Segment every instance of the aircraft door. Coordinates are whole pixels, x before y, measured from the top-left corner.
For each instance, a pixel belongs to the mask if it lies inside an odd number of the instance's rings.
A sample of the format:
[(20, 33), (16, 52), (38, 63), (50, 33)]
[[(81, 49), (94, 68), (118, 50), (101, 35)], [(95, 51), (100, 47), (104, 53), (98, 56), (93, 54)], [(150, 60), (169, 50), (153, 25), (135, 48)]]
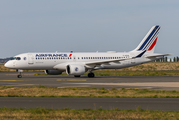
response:
[(34, 58), (32, 54), (28, 54), (28, 64), (32, 64), (30, 65), (34, 64)]
[(131, 64), (135, 64), (135, 58), (131, 60)]

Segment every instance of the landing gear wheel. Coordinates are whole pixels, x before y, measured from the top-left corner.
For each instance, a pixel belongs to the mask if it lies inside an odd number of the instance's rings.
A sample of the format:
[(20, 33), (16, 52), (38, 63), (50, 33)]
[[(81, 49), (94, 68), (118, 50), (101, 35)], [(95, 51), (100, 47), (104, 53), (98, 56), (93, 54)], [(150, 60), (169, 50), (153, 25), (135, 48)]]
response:
[(22, 78), (21, 72), (22, 74), (23, 70), (17, 69), (16, 71), (20, 74), (16, 76), (19, 78)]
[(22, 78), (22, 75), (17, 75), (18, 78)]
[(89, 72), (88, 77), (91, 78), (95, 77), (94, 73), (90, 73)]
[(74, 75), (74, 77), (80, 77), (80, 75)]

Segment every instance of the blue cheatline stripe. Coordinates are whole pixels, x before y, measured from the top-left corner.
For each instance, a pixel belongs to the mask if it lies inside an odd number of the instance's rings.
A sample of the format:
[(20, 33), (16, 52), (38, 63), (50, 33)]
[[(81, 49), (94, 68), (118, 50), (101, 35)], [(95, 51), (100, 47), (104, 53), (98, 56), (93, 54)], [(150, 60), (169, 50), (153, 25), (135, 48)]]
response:
[(153, 30), (145, 41), (142, 45), (138, 50), (142, 50), (148, 42), (150, 39), (154, 34), (155, 33), (158, 31), (156, 29), (160, 27), (158, 26), (156, 26)]
[(156, 32), (152, 37), (145, 47), (142, 49), (145, 50), (148, 46), (148, 44), (149, 46), (152, 40), (152, 42), (156, 39), (154, 39), (158, 34), (160, 28), (159, 27), (156, 31)]
[(156, 30), (154, 29), (156, 29), (160, 26), (156, 26), (153, 30), (145, 41), (142, 45), (138, 50), (142, 50), (143, 48), (149, 40)]
[(154, 38), (157, 36), (160, 28), (158, 28), (154, 34), (150, 39), (148, 43), (144, 46), (143, 50), (145, 50), (148, 46), (149, 44), (150, 46), (151, 41), (156, 40)]
[(151, 36), (155, 31), (155, 29), (153, 29), (153, 30), (145, 41), (142, 45), (138, 50), (142, 50), (145, 45), (148, 41)]
[(135, 57), (138, 58), (136, 57), (141, 57), (146, 51), (147, 50), (144, 51)]

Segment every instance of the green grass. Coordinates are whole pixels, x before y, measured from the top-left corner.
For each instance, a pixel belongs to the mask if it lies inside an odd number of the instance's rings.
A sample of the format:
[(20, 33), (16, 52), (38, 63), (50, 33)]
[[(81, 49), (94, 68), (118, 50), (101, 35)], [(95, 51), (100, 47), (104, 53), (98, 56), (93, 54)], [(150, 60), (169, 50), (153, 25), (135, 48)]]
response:
[(17, 109), (13, 108), (0, 108), (0, 113), (1, 119), (12, 120), (26, 119), (27, 120), (37, 119), (54, 120), (58, 120), (56, 119), (63, 120), (74, 120), (72, 119), (79, 120), (107, 120), (115, 120), (134, 120), (150, 120), (148, 119), (154, 120), (152, 119), (159, 120), (178, 120), (179, 118), (179, 111), (158, 111), (144, 110), (140, 108), (142, 107), (137, 107), (136, 110), (119, 110), (118, 108), (109, 110), (102, 109), (102, 107), (101, 107), (97, 109), (77, 109), (79, 110), (66, 108), (64, 109), (46, 109), (42, 108), (30, 109), (25, 109), (21, 108)]
[(179, 91), (172, 90), (174, 91), (156, 90), (138, 89), (127, 89), (123, 88), (119, 89), (114, 88), (108, 89), (103, 88), (105, 87), (99, 88), (66, 88), (48, 87), (43, 86), (25, 87), (10, 87), (0, 86), (0, 97), (94, 97), (101, 98), (99, 97), (108, 98), (179, 98)]

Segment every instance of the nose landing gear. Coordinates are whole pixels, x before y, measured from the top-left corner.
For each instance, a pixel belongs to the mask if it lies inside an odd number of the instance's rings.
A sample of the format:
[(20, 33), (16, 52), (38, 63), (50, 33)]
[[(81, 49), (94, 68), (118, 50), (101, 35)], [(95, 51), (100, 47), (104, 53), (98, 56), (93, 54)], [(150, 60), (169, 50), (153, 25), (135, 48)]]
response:
[(22, 75), (21, 74), (16, 76), (19, 78), (22, 78)]
[(17, 74), (17, 78), (22, 78), (21, 72), (22, 74), (23, 70), (18, 70), (20, 69), (16, 70), (19, 74), (18, 76)]

